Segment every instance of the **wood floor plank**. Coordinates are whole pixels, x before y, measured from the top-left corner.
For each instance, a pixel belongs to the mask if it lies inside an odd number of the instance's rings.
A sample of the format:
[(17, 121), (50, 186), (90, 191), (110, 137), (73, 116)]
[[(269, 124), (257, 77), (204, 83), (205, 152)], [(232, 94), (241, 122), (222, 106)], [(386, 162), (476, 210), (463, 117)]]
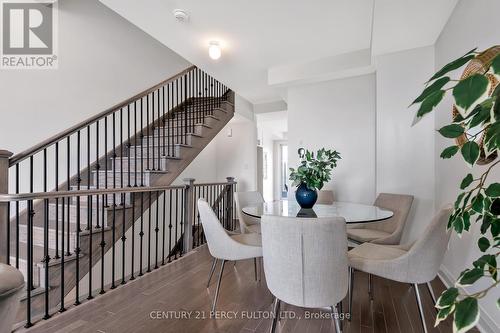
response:
[[(24, 331), (40, 333), (90, 332), (121, 333), (146, 332), (157, 333), (202, 333), (259, 333), (268, 332), (271, 324), (271, 318), (273, 297), (267, 288), (264, 275), (259, 283), (254, 280), (252, 260), (239, 262), (236, 266), (228, 262), (225, 267), (217, 309), (220, 314), (234, 312), (234, 317), (214, 319), (210, 317), (210, 308), (216, 285), (218, 269), (208, 290), (206, 286), (206, 281), (211, 265), (211, 258), (206, 248), (203, 247), (190, 255), (164, 266), (77, 307), (72, 308), (48, 321), (42, 321), (29, 330), (19, 329), (19, 332)], [(374, 301), (369, 300), (367, 274), (357, 271), (355, 275), (355, 287), (353, 293), (353, 311), (351, 321), (344, 320), (344, 333), (422, 332), (414, 294), (409, 285), (388, 280), (377, 277), (373, 277)], [(304, 309), (282, 303), (282, 318), (278, 325), (278, 333), (334, 333), (335, 329), (332, 320), (321, 317), (326, 311), (318, 309)], [(429, 332), (451, 333), (450, 319), (437, 328), (433, 328), (433, 302), (423, 284), (420, 289)], [(437, 295), (441, 293), (445, 286), (437, 279), (432, 282)], [(348, 311), (347, 297), (343, 303), (344, 314)], [(192, 314), (184, 318), (173, 316), (183, 314)], [(309, 319), (305, 319), (306, 313), (312, 314)], [(152, 318), (156, 313), (160, 313), (159, 318)]]

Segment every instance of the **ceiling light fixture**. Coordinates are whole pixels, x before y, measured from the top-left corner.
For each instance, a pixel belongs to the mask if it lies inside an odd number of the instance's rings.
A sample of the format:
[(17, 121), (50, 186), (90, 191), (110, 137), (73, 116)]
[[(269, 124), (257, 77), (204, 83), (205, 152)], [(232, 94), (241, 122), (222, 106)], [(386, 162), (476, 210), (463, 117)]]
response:
[(220, 58), (221, 56), (221, 50), (220, 43), (217, 41), (210, 41), (209, 44), (208, 52), (211, 59), (216, 60)]

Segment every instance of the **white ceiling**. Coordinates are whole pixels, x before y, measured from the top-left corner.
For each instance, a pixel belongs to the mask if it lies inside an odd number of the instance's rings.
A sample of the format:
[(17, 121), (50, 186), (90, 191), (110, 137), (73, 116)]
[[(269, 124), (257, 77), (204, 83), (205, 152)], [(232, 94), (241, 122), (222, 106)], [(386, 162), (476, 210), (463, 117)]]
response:
[[(206, 70), (252, 103), (261, 103), (281, 99), (279, 88), (268, 86), (268, 68), (285, 65), (300, 64), (371, 47), (372, 13), (375, 12), (373, 44), (373, 50), (378, 54), (433, 44), (458, 0), (376, 0), (375, 11), (373, 7), (373, 0), (224, 0), (203, 1), (196, 0), (100, 0), (106, 5), (194, 64)], [(208, 42), (213, 39), (222, 41), (223, 55), (218, 61), (211, 60), (207, 53)], [(185, 9), (191, 18), (187, 23), (179, 23), (173, 16), (172, 11), (177, 8)]]

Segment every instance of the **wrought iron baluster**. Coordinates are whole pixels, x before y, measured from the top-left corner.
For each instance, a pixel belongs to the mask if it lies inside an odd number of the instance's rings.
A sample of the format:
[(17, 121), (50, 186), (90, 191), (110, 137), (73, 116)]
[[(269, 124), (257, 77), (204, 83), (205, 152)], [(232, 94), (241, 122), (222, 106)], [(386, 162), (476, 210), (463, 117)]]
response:
[(163, 207), (162, 214), (163, 212), (162, 225), (162, 265), (165, 265), (165, 244), (166, 224), (166, 192), (164, 189), (162, 193), (163, 197)]
[(158, 249), (159, 241), (159, 192), (155, 192), (156, 194), (156, 225), (154, 230), (155, 232), (155, 267), (153, 268), (157, 269), (159, 260), (158, 255), (159, 247)]
[(134, 260), (135, 254), (135, 220), (136, 222), (135, 215), (135, 192), (130, 194), (131, 198), (132, 207), (130, 208), (132, 209), (131, 214), (132, 218), (131, 235), (131, 273), (130, 280), (134, 280), (135, 278), (134, 274), (135, 270)]
[(168, 225), (169, 231), (169, 251), (168, 262), (171, 262), (172, 246), (172, 227), (173, 229), (172, 221), (173, 217), (172, 216), (172, 190), (169, 190), (169, 227)]

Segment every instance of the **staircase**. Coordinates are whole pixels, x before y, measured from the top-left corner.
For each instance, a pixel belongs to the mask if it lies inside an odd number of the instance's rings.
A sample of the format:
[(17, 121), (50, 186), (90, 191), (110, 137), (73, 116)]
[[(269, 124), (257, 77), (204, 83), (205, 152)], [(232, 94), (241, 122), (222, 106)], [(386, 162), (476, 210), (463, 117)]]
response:
[[(193, 66), (173, 77), (20, 154), (9, 159), (10, 179), (16, 179), (11, 186), (16, 193), (45, 193), (42, 199), (11, 202), (8, 207), (10, 218), (7, 235), (8, 249), (2, 249), (11, 265), (18, 267), (33, 287), (26, 290), (18, 317), (20, 322), (26, 320), (28, 328), (38, 318), (49, 318), (54, 311), (66, 311), (69, 294), (72, 290), (72, 297), (76, 297), (75, 304), (79, 304), (81, 299), (93, 297), (95, 287), (89, 286), (89, 294), (79, 295), (79, 282), (112, 248), (114, 257), (115, 244), (122, 242), (125, 249), (125, 233), (139, 221), (148, 208), (165, 209), (166, 198), (179, 200), (183, 187), (167, 188), (230, 120), (234, 113), (234, 96), (232, 91), (199, 69)], [(175, 244), (169, 248), (168, 258), (179, 255), (178, 239), (174, 239)], [(126, 281), (123, 276), (114, 277), (114, 268), (111, 288)], [(76, 195), (59, 197), (57, 193), (66, 193), (70, 191)], [(132, 277), (144, 268), (138, 266), (132, 272)], [(106, 189), (106, 195), (89, 195)], [(193, 230), (193, 235), (199, 235), (199, 230)], [(154, 231), (158, 238), (158, 225)], [(53, 197), (46, 197), (49, 192)]]

